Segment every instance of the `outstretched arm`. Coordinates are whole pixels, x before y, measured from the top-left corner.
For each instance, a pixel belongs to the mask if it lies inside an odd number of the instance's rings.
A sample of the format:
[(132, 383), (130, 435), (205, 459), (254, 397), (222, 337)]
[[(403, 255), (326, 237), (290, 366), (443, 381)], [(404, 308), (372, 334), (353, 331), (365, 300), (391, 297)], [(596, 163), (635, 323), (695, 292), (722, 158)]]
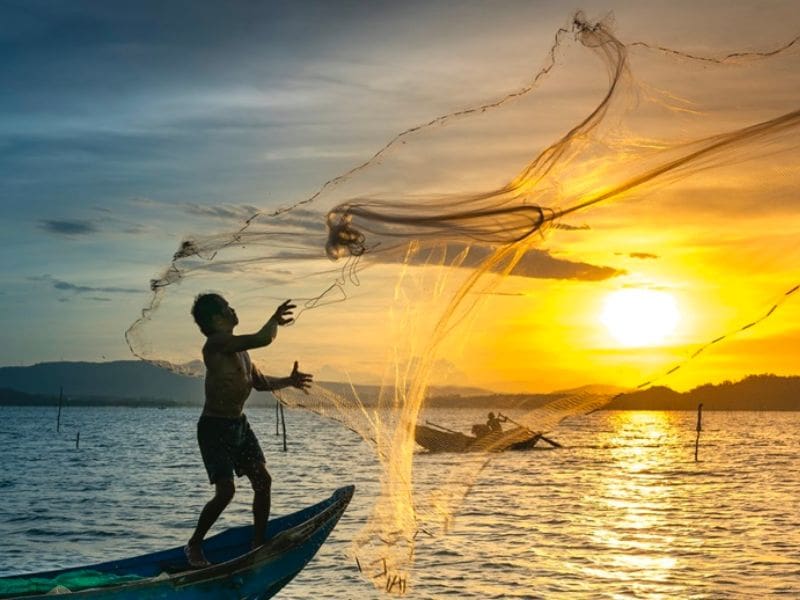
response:
[(288, 377), (273, 377), (262, 374), (253, 364), (251, 367), (251, 373), (254, 388), (259, 391), (271, 391), (281, 389), (288, 387), (294, 387), (307, 393), (311, 385), (313, 376), (299, 371), (299, 366), (296, 360), (291, 373)]
[(213, 351), (223, 353), (234, 353), (267, 346), (277, 337), (277, 328), (293, 322), (292, 311), (296, 306), (288, 299), (278, 307), (275, 312), (259, 331), (253, 334), (237, 335), (230, 333), (218, 333), (209, 337), (205, 348)]

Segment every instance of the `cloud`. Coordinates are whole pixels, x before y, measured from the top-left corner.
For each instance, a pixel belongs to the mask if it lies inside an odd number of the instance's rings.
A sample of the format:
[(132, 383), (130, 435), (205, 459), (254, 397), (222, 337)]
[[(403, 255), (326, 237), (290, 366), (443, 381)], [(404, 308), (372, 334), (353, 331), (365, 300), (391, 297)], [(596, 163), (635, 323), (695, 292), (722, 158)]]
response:
[[(552, 279), (594, 281), (601, 281), (625, 274), (627, 272), (612, 267), (596, 265), (583, 262), (577, 262), (559, 258), (552, 256), (548, 251), (539, 249), (528, 249), (512, 271), (510, 275), (539, 279)], [(472, 245), (465, 259), (461, 262), (461, 266), (467, 268), (475, 268), (491, 255), (493, 248), (484, 246)], [(452, 243), (447, 246), (444, 263), (448, 263), (464, 250), (465, 245), (456, 243)], [(372, 254), (373, 260), (378, 260), (382, 262), (399, 262), (405, 257), (405, 253)], [(409, 264), (420, 265), (430, 263), (431, 254), (427, 252), (418, 252), (410, 257)]]
[(49, 233), (70, 237), (91, 235), (116, 230), (126, 234), (137, 235), (149, 232), (152, 229), (146, 225), (108, 216), (102, 220), (104, 226), (100, 227), (95, 221), (91, 220), (74, 219), (44, 220), (40, 220), (40, 228)]
[[(130, 293), (137, 294), (142, 292), (142, 289), (128, 288), (112, 286), (88, 286), (75, 284), (54, 278), (49, 275), (28, 278), (33, 281), (49, 283), (55, 289), (62, 291), (72, 292), (77, 294), (90, 293)], [(106, 301), (110, 299), (94, 296), (91, 299), (102, 301)]]
[[(265, 211), (255, 206), (246, 204), (235, 204), (203, 205), (195, 203), (185, 203), (177, 205), (177, 207), (192, 215), (234, 221), (242, 223), (258, 214), (256, 224), (273, 227), (302, 229), (309, 234), (316, 234), (326, 231), (326, 214), (319, 212), (299, 207), (277, 215), (271, 215), (274, 208)], [(160, 206), (174, 209), (176, 206), (157, 202), (150, 200), (145, 203), (140, 200), (136, 200), (137, 203), (150, 206)]]
[(625, 274), (625, 270), (620, 270), (612, 267), (595, 265), (583, 262), (576, 262), (554, 257), (546, 250), (532, 249), (527, 251), (511, 273), (512, 275), (545, 279), (558, 279), (592, 281), (601, 281)]
[(562, 230), (571, 231), (575, 231), (590, 230), (591, 228), (588, 224), (580, 225), (572, 225), (564, 223), (554, 223), (553, 228)]
[(643, 252), (633, 252), (628, 254), (631, 258), (642, 259), (644, 260), (649, 259), (658, 259), (659, 256), (651, 253)]
[(68, 236), (93, 234), (100, 231), (92, 221), (84, 220), (40, 220), (40, 227), (49, 233)]
[(247, 220), (260, 212), (258, 208), (250, 205), (227, 205), (211, 206), (192, 203), (185, 203), (183, 206), (188, 213), (199, 216), (241, 221)]

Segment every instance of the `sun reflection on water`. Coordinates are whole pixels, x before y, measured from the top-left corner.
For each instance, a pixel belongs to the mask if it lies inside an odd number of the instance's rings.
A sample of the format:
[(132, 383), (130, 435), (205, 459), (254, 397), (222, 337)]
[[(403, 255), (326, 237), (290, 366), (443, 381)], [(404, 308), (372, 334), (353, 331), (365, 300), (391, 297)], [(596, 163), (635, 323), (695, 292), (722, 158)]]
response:
[(587, 573), (617, 582), (640, 581), (662, 582), (668, 580), (679, 562), (674, 544), (675, 536), (668, 533), (669, 514), (675, 509), (674, 489), (669, 481), (668, 470), (672, 465), (678, 432), (670, 414), (662, 412), (630, 412), (617, 412), (611, 420), (611, 429), (605, 442), (610, 451), (611, 462), (607, 466), (608, 476), (603, 478), (597, 496), (598, 507), (604, 518), (592, 534), (592, 541), (603, 549), (600, 554), (606, 557), (606, 564), (587, 567)]

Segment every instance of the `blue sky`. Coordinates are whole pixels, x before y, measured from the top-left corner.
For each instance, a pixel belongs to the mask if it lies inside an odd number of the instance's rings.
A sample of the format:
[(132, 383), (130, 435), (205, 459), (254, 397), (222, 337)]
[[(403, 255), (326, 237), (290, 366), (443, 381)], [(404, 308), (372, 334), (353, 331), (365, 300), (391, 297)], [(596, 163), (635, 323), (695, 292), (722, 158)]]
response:
[[(187, 232), (231, 225), (254, 208), (274, 207), (301, 199), (329, 178), (364, 160), (399, 130), (522, 85), (542, 62), (556, 29), (566, 23), (574, 7), (555, 2), (68, 2), (2, 1), (0, 5), (0, 224), (3, 264), (0, 292), (1, 364), (12, 365), (62, 359), (104, 360), (130, 357), (122, 335), (148, 297), (148, 280), (159, 272)], [(796, 4), (767, 2), (730, 8), (727, 3), (683, 2), (664, 7), (623, 2), (583, 4), (591, 17), (614, 12), (620, 34), (705, 51), (769, 44), (796, 29)]]

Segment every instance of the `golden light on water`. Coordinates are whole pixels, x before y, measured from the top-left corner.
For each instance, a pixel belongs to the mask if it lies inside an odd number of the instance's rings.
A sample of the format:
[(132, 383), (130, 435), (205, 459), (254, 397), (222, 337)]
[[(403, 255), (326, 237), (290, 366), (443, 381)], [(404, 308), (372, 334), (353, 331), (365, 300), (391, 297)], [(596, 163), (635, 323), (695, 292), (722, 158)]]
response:
[(611, 561), (601, 572), (594, 568), (592, 573), (608, 579), (633, 580), (644, 574), (649, 581), (667, 581), (679, 563), (673, 548), (674, 537), (663, 534), (666, 516), (675, 504), (672, 485), (660, 475), (675, 459), (665, 448), (672, 448), (678, 434), (671, 416), (663, 412), (626, 412), (615, 413), (612, 423), (614, 430), (606, 441), (612, 447), (613, 467), (600, 496), (609, 516), (606, 527), (599, 528), (594, 536), (596, 542), (611, 550)]
[(666, 292), (643, 289), (623, 289), (608, 294), (605, 298), (600, 320), (619, 344), (628, 347), (652, 346), (662, 343), (674, 332), (680, 319), (680, 315), (674, 297)]

